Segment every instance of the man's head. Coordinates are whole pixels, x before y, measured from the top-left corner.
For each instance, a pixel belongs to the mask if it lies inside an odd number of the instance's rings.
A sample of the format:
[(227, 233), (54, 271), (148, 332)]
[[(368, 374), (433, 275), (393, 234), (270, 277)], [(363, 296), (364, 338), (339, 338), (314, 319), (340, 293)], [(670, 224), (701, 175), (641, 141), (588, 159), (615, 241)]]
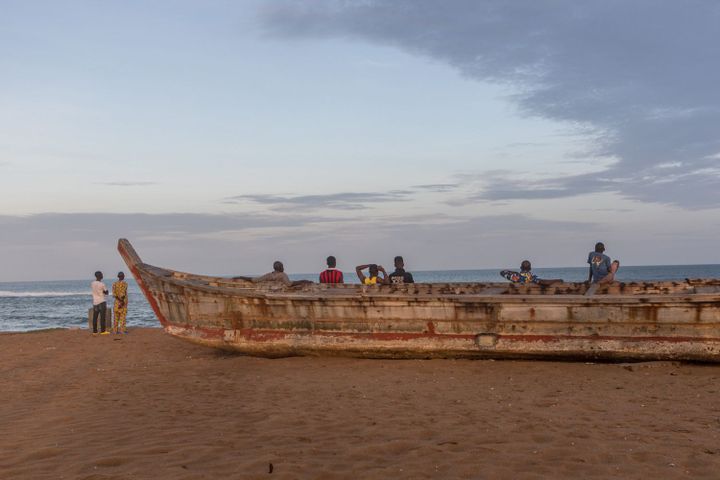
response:
[(327, 266), (330, 268), (335, 268), (336, 266), (336, 259), (335, 257), (331, 255), (332, 256), (328, 256), (326, 260)]
[(117, 278), (122, 281), (123, 279), (124, 281), (125, 276), (126, 275), (122, 272), (120, 272), (117, 274)]
[(598, 253), (602, 253), (605, 251), (605, 247), (603, 243), (602, 242), (598, 242), (595, 246), (595, 252)]
[(96, 271), (94, 275), (95, 275), (96, 280), (99, 281), (103, 279), (103, 275), (101, 271)]
[(282, 272), (284, 271), (284, 267), (281, 261), (275, 261), (273, 264), (273, 270), (276, 272)]
[(394, 264), (395, 268), (403, 269), (404, 267), (404, 261), (402, 256), (396, 256), (394, 259)]
[(532, 270), (531, 262), (527, 260), (523, 260), (521, 263), (521, 268), (520, 266), (521, 272), (528, 272)]
[(369, 273), (371, 277), (375, 277), (378, 276), (379, 272), (377, 264), (370, 264), (368, 268), (369, 268)]

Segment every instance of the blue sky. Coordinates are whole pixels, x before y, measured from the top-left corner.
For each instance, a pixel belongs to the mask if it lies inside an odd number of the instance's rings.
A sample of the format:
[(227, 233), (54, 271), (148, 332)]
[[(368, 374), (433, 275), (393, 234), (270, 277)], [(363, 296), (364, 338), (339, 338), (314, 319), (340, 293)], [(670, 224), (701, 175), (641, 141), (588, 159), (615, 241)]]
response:
[(277, 257), (294, 273), (320, 270), (326, 255), (335, 254), (344, 270), (365, 262), (389, 263), (393, 255), (403, 254), (412, 269), (511, 267), (528, 257), (537, 266), (581, 266), (595, 241), (604, 240), (612, 257), (629, 264), (718, 263), (716, 242), (720, 234), (720, 67), (719, 8), (714, 3), (481, 1), (251, 1), (53, 2), (0, 0), (0, 264), (0, 280), (84, 278), (98, 268), (112, 272), (123, 266), (114, 249), (117, 237), (129, 237), (146, 261), (183, 270), (222, 274), (265, 272)]

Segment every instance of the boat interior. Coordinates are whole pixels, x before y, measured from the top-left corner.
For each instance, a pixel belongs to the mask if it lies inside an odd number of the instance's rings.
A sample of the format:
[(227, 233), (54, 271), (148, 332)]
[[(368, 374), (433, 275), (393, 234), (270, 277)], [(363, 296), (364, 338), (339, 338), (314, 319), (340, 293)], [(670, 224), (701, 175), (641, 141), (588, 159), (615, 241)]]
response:
[[(515, 284), (506, 282), (476, 283), (415, 283), (411, 284), (363, 286), (358, 284), (329, 284), (309, 283), (290, 287), (277, 283), (255, 283), (244, 280), (221, 277), (200, 275), (159, 268), (146, 264), (139, 264), (139, 268), (152, 276), (160, 277), (175, 284), (204, 289), (232, 290), (242, 294), (248, 291), (274, 293), (286, 292), (291, 293), (314, 294), (323, 296), (364, 294), (399, 295), (470, 295), (474, 296), (517, 295), (587, 295), (589, 284), (582, 282), (559, 282), (548, 285), (526, 284)], [(720, 279), (686, 279), (682, 280), (645, 282), (614, 282), (600, 286), (591, 294), (596, 295), (619, 295), (624, 296), (647, 295), (675, 295), (720, 294)]]

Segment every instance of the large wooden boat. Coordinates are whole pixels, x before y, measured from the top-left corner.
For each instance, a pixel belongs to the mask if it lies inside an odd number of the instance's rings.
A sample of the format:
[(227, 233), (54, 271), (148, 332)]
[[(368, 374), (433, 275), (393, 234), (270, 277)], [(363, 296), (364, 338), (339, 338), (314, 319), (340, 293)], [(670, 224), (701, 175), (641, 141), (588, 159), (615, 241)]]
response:
[(720, 362), (720, 280), (708, 280), (614, 283), (602, 287), (589, 297), (585, 283), (559, 283), (548, 286), (499, 283), (445, 283), (373, 286), (313, 284), (291, 287), (185, 273), (144, 264), (128, 241), (122, 238), (117, 247), (167, 333), (199, 344), (261, 356), (332, 355), (379, 358), (519, 358), (633, 360), (675, 359)]

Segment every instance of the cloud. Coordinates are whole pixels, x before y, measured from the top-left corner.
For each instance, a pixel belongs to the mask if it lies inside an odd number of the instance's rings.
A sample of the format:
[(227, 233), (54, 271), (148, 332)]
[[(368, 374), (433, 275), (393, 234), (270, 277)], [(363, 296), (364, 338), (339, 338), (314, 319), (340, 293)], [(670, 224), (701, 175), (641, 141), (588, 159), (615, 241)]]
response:
[(287, 244), (296, 238), (318, 231), (320, 225), (334, 223), (339, 219), (298, 214), (286, 215), (278, 214), (256, 215), (173, 213), (163, 214), (49, 213), (27, 216), (0, 215), (0, 258), (4, 267), (0, 270), (0, 281), (81, 278), (98, 268), (116, 271), (124, 267), (115, 249), (118, 238), (129, 238), (140, 253), (156, 265), (203, 272), (225, 273), (235, 271), (241, 259), (250, 273), (264, 270), (264, 263), (255, 260), (287, 251)]
[[(289, 269), (294, 272), (311, 271), (322, 266), (322, 260), (331, 253), (340, 257), (346, 268), (374, 259), (389, 259), (401, 252), (419, 268), (458, 268), (507, 261), (514, 265), (516, 256), (536, 248), (535, 241), (560, 237), (560, 245), (593, 232), (595, 227), (581, 222), (540, 220), (518, 215), (460, 218), (441, 214), (433, 215), (372, 218), (347, 220), (298, 214), (284, 215), (160, 214), (47, 213), (27, 216), (0, 215), (0, 249), (3, 265), (0, 271), (0, 281), (76, 278), (84, 278), (96, 270), (117, 271), (125, 268), (116, 250), (117, 238), (129, 238), (144, 260), (152, 264), (201, 273), (261, 273), (269, 268), (274, 259), (286, 260)], [(556, 252), (566, 253), (568, 248), (558, 248)]]
[(249, 202), (284, 210), (290, 209), (299, 210), (333, 209), (340, 210), (360, 210), (369, 208), (369, 204), (405, 201), (412, 192), (408, 190), (396, 190), (385, 193), (357, 193), (351, 192), (317, 195), (286, 196), (270, 194), (240, 195), (226, 198), (223, 203), (242, 203)]
[(654, 229), (659, 233), (648, 243), (645, 228), (627, 228), (627, 224), (603, 224), (588, 214), (589, 221), (549, 220), (516, 214), (463, 217), (444, 214), (346, 219), (294, 214), (245, 215), (225, 214), (111, 214), (97, 213), (69, 214), (49, 213), (27, 216), (0, 216), (0, 281), (88, 278), (98, 269), (113, 273), (126, 268), (116, 250), (117, 238), (130, 238), (143, 260), (151, 264), (191, 272), (217, 274), (255, 274), (269, 271), (274, 260), (282, 260), (290, 272), (314, 272), (322, 268), (327, 254), (335, 255), (347, 273), (360, 263), (377, 262), (390, 264), (395, 255), (401, 254), (413, 270), (480, 268), (516, 266), (521, 259), (528, 258), (537, 266), (584, 265), (587, 253), (599, 239), (628, 264), (655, 263), (670, 252), (675, 263), (702, 263), (716, 250), (718, 223), (699, 235)]
[(456, 189), (460, 185), (457, 183), (442, 183), (440, 184), (432, 184), (416, 185), (411, 188), (415, 188), (414, 189), (427, 191), (435, 193), (439, 193), (451, 191)]
[[(518, 93), (510, 98), (525, 115), (555, 120), (593, 132), (597, 139), (585, 154), (589, 161), (600, 158), (617, 160), (595, 175), (559, 176), (529, 192), (515, 188), (492, 188), (482, 194), (489, 198), (555, 198), (593, 192), (612, 191), (637, 200), (703, 208), (720, 207), (720, 173), (717, 169), (720, 146), (720, 62), (720, 3), (697, 0), (686, 2), (658, 2), (654, 0), (589, 2), (566, 0), (553, 2), (490, 0), (461, 0), (438, 2), (431, 0), (315, 0), (311, 2), (284, 1), (271, 4), (262, 15), (268, 31), (276, 36), (317, 38), (350, 37), (398, 48), (444, 62), (472, 79), (514, 86)], [(657, 167), (664, 164), (679, 164), (670, 171)]]
[(97, 184), (101, 185), (112, 186), (126, 187), (145, 186), (157, 185), (159, 182), (147, 181), (114, 181), (110, 182), (98, 182)]
[(0, 241), (19, 245), (32, 246), (57, 245), (62, 242), (80, 240), (99, 242), (113, 242), (121, 237), (144, 238), (152, 238), (162, 234), (163, 241), (173, 238), (182, 239), (215, 233), (249, 231), (254, 229), (295, 228), (320, 223), (337, 221), (332, 218), (300, 215), (218, 214), (179, 213), (157, 214), (122, 213), (44, 213), (24, 216), (0, 215), (0, 225), (3, 231)]
[(550, 199), (575, 196), (600, 192), (610, 192), (619, 193), (630, 199), (642, 201), (652, 197), (654, 202), (672, 205), (691, 206), (698, 208), (714, 208), (718, 206), (718, 195), (713, 193), (719, 186), (720, 168), (704, 168), (688, 171), (683, 164), (660, 164), (647, 169), (641, 177), (629, 174), (621, 177), (619, 171), (611, 169), (596, 173), (538, 179), (528, 177), (524, 178), (516, 173), (504, 173), (488, 172), (477, 176), (476, 182), (482, 185), (479, 193), (469, 196), (466, 201), (484, 200), (499, 201), (521, 199)]

